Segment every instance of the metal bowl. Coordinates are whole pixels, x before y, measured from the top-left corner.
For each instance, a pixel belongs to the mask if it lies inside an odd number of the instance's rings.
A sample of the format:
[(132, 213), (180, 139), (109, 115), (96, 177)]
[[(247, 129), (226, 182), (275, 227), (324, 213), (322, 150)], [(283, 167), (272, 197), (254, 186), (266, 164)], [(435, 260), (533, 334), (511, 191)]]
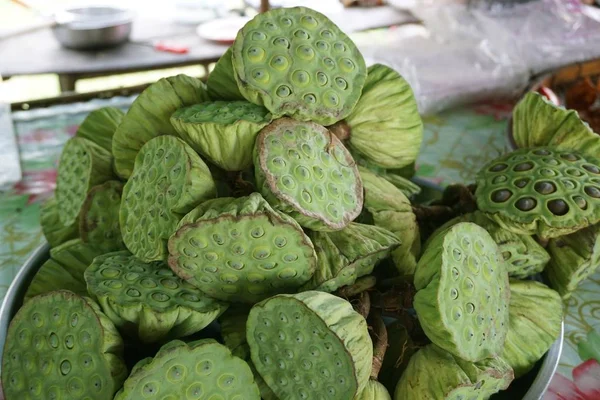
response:
[[(559, 363), (563, 345), (564, 325), (561, 325), (560, 336), (545, 355), (528, 374), (514, 381), (507, 390), (493, 396), (493, 400), (505, 399), (510, 400), (518, 399), (527, 400), (540, 400), (547, 389)], [(0, 309), (0, 361), (2, 358), (9, 323), (22, 305), (25, 293), (36, 272), (49, 257), (50, 246), (46, 243), (37, 249), (24, 264), (10, 286)]]
[(52, 27), (52, 31), (57, 40), (65, 47), (73, 49), (84, 50), (104, 48), (116, 46), (125, 42), (129, 39), (132, 28), (132, 22), (133, 18), (131, 12), (125, 9), (110, 7), (103, 7), (96, 6), (90, 7), (71, 8), (60, 12), (55, 15), (56, 24)]

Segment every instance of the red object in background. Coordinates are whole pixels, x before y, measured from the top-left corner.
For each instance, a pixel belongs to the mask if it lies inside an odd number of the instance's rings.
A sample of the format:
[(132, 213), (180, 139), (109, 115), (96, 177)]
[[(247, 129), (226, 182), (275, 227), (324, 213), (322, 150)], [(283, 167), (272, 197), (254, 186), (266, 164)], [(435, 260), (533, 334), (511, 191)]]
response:
[(600, 399), (600, 365), (597, 360), (591, 358), (573, 369), (573, 376), (575, 384), (579, 392), (583, 394), (585, 400), (596, 400)]
[(187, 46), (173, 45), (168, 44), (164, 42), (157, 42), (154, 46), (154, 47), (157, 51), (168, 52), (178, 54), (186, 54), (189, 52), (189, 48)]
[(549, 101), (558, 106), (561, 106), (560, 101), (557, 95), (549, 88), (545, 86), (540, 86), (536, 91), (545, 97), (549, 100)]

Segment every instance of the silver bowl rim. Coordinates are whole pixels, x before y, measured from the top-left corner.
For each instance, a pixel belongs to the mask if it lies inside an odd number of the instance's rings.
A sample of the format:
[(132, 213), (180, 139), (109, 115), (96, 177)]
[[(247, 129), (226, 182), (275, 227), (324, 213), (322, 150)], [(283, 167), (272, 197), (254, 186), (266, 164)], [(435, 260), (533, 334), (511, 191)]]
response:
[[(15, 277), (6, 293), (5, 297), (0, 308), (0, 374), (1, 372), (4, 349), (9, 324), (21, 305), (22, 301), (20, 297), (20, 293), (24, 292), (26, 283), (31, 280), (37, 271), (34, 267), (43, 263), (48, 257), (50, 248), (49, 243), (45, 242), (34, 250)], [(547, 390), (554, 375), (558, 367), (563, 348), (564, 338), (564, 319), (561, 325), (559, 338), (555, 341), (545, 355), (537, 375), (522, 400), (540, 400)]]

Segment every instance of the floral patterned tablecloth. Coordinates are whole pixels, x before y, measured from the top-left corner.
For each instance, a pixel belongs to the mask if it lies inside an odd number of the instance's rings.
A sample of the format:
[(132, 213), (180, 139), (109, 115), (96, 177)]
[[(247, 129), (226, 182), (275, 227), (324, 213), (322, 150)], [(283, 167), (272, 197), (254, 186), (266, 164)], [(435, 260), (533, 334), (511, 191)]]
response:
[[(114, 98), (109, 100), (95, 100), (91, 102), (48, 109), (19, 112), (13, 115), (24, 178), (10, 190), (0, 193), (0, 300), (3, 298), (12, 280), (25, 260), (44, 241), (39, 224), (39, 206), (51, 193), (55, 187), (57, 161), (63, 145), (76, 131), (79, 124), (91, 110), (106, 105), (126, 108), (133, 98)], [(508, 150), (506, 135), (507, 122), (512, 106), (504, 104), (489, 104), (452, 110), (436, 115), (425, 117), (425, 131), (422, 152), (417, 164), (418, 176), (435, 184), (444, 185), (454, 182), (470, 182), (484, 163)], [(566, 321), (565, 346), (558, 371), (544, 400), (600, 400), (600, 279), (600, 269), (594, 276), (583, 284), (569, 302)], [(3, 152), (0, 148), (0, 164)]]

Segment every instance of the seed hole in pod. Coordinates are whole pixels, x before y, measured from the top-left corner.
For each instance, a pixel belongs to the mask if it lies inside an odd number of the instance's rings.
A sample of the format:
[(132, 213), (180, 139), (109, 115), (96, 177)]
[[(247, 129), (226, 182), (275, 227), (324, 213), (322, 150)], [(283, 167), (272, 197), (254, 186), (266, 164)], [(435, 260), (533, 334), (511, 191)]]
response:
[(562, 153), (564, 154), (560, 154), (560, 157), (568, 161), (575, 162), (573, 161), (577, 161), (580, 159), (577, 155), (570, 153)]
[(554, 193), (556, 191), (556, 187), (554, 183), (547, 181), (538, 181), (534, 186), (534, 188), (538, 193), (547, 195), (548, 194)]
[(521, 211), (525, 211), (523, 212), (529, 211), (533, 209), (537, 206), (537, 202), (534, 198), (528, 197), (525, 197), (518, 199), (515, 204), (515, 207)]
[(301, 23), (305, 26), (309, 28), (314, 28), (318, 26), (318, 24), (317, 20), (313, 17), (309, 15), (306, 15), (301, 18)]
[(310, 61), (314, 59), (315, 55), (315, 52), (312, 47), (305, 45), (301, 45), (296, 48), (296, 55), (300, 58), (306, 61)]
[(594, 174), (600, 174), (600, 168), (597, 166), (589, 164), (585, 164), (584, 166), (583, 164), (583, 168), (589, 172), (593, 173)]
[(232, 284), (236, 283), (239, 279), (236, 275), (228, 273), (224, 273), (226, 274), (221, 274), (220, 278), (221, 282), (225, 283), (226, 284)]
[(579, 196), (575, 196), (574, 195), (573, 200), (575, 203), (580, 209), (585, 210), (587, 209), (587, 202), (583, 197)]
[(327, 39), (332, 39), (334, 38), (334, 34), (329, 30), (327, 29), (325, 29), (320, 32), (321, 37)]
[(298, 260), (298, 256), (295, 254), (289, 253), (291, 254), (288, 254), (284, 255), (283, 260), (287, 263), (294, 262)]
[(458, 248), (454, 248), (452, 251), (452, 255), (454, 260), (457, 261), (461, 261), (462, 259), (462, 251)]
[(600, 198), (600, 190), (598, 187), (594, 186), (585, 186), (584, 189), (585, 193), (589, 196), (595, 198)]
[(141, 294), (137, 289), (129, 288), (126, 292), (127, 295), (131, 297), (135, 297), (136, 298), (141, 296)]
[(516, 180), (513, 184), (519, 188), (523, 188), (531, 181), (527, 178), (523, 178)]
[(323, 59), (323, 64), (327, 69), (332, 70), (336, 68), (336, 65), (334, 60), (328, 57), (327, 57)]
[(254, 258), (258, 260), (263, 260), (269, 257), (271, 254), (268, 248), (263, 247), (259, 247), (254, 250), (252, 254), (253, 258)]
[(475, 335), (472, 329), (473, 328), (468, 327), (465, 331), (465, 339), (470, 342), (471, 341), (472, 341)]
[(512, 193), (510, 190), (506, 189), (501, 189), (493, 192), (491, 197), (493, 202), (500, 203), (506, 202), (512, 195)]
[(317, 72), (316, 77), (317, 77), (317, 81), (320, 86), (323, 86), (327, 85), (328, 81), (328, 78), (326, 74), (322, 72)]
[(57, 335), (55, 334), (57, 333), (51, 332), (48, 338), (48, 342), (49, 346), (55, 349), (58, 348), (59, 344), (59, 340)]
[(253, 227), (250, 233), (253, 238), (258, 238), (263, 237), (265, 233), (264, 229), (260, 226)]
[(320, 40), (316, 42), (315, 45), (317, 49), (323, 52), (325, 52), (329, 50), (329, 44), (326, 42), (322, 40)]
[(252, 73), (252, 78), (256, 81), (260, 83), (267, 83), (269, 80), (270, 76), (268, 72), (264, 69), (260, 68), (259, 69), (255, 69)]
[(306, 103), (311, 104), (315, 104), (317, 101), (317, 99), (315, 95), (311, 93), (309, 93), (305, 95), (304, 94), (303, 98)]
[(297, 38), (302, 40), (306, 40), (310, 39), (310, 35), (309, 34), (306, 30), (302, 29), (297, 29), (299, 30), (294, 31), (293, 35)]
[(343, 58), (341, 61), (341, 68), (346, 71), (349, 72), (353, 71), (355, 69), (355, 65), (353, 61), (351, 59), (347, 58)]
[(339, 96), (334, 92), (330, 90), (330, 91), (325, 92), (324, 96), (324, 100), (325, 104), (331, 107), (335, 107), (339, 105), (340, 101)]
[(300, 165), (295, 168), (294, 173), (295, 171), (295, 176), (301, 181), (309, 181), (311, 177), (311, 175), (309, 169), (304, 166)]
[(264, 33), (259, 31), (256, 31), (252, 33), (252, 40), (259, 41), (263, 41), (267, 39), (267, 37)]
[(281, 184), (287, 189), (291, 190), (295, 189), (296, 185), (296, 183), (294, 179), (289, 175), (285, 175), (281, 177)]
[(560, 163), (557, 159), (553, 158), (543, 158), (542, 161), (543, 161), (547, 164), (552, 166), (556, 166), (560, 165)]
[(281, 55), (277, 55), (272, 58), (270, 63), (271, 67), (280, 71), (282, 71), (288, 68), (289, 66), (289, 62), (288, 60), (285, 56)]
[(216, 266), (205, 266), (203, 269), (203, 271), (210, 274), (215, 273), (219, 270), (218, 269)]
[(546, 168), (542, 168), (541, 170), (540, 168), (540, 175), (547, 177), (549, 177), (556, 176), (556, 172), (554, 170)]
[(286, 38), (280, 37), (273, 39), (273, 43), (274, 45), (282, 48), (289, 49), (290, 45), (289, 41)]
[(555, 199), (548, 201), (547, 206), (551, 213), (557, 216), (562, 216), (567, 214), (569, 210), (569, 206), (568, 205), (564, 200), (560, 199)]
[(263, 26), (267, 29), (271, 31), (274, 31), (279, 29), (277, 25), (274, 23), (270, 21), (265, 21), (263, 24)]
[(451, 299), (456, 300), (458, 298), (459, 294), (457, 289), (453, 288), (450, 291), (450, 295)]
[(287, 27), (292, 26), (293, 22), (290, 18), (286, 17), (282, 17), (281, 19), (280, 17), (280, 22), (282, 25)]
[(541, 156), (546, 156), (551, 154), (548, 150), (542, 149), (538, 149), (533, 151), (533, 154)]
[(508, 165), (503, 163), (499, 163), (492, 166), (489, 170), (492, 172), (499, 172), (505, 170), (508, 166)]
[(573, 180), (569, 179), (562, 179), (561, 182), (564, 187), (568, 190), (572, 190), (576, 188), (577, 187), (577, 183)]
[(567, 169), (566, 172), (567, 174), (575, 177), (579, 177), (583, 175), (583, 173), (581, 170), (573, 168), (569, 168), (571, 169)]
[(465, 308), (467, 312), (467, 313), (471, 314), (474, 313), (475, 309), (475, 305), (474, 304), (469, 302), (469, 303), (466, 304)]
[(531, 170), (533, 167), (533, 163), (529, 162), (524, 162), (516, 165), (513, 169), (513, 171), (518, 172), (522, 172)]

